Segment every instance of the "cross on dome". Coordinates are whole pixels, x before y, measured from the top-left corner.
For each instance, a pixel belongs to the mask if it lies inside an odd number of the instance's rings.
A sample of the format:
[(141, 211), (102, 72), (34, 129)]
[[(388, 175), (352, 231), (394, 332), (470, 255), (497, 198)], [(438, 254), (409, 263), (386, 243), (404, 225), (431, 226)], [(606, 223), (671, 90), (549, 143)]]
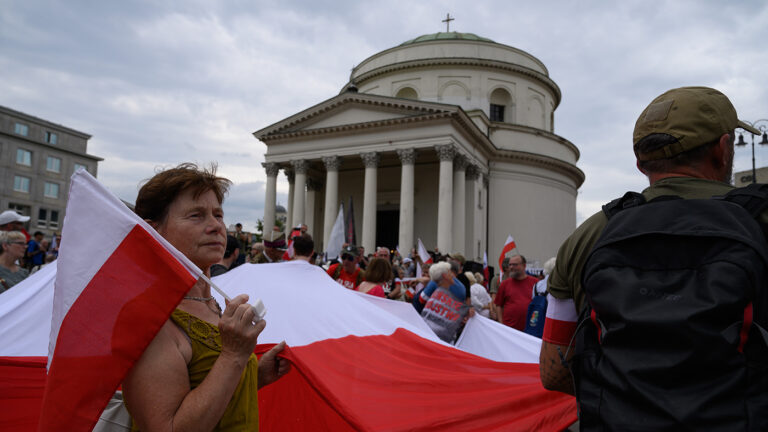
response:
[(454, 19), (456, 18), (451, 18), (449, 13), (447, 13), (446, 17), (447, 18), (441, 21), (446, 23), (446, 32), (450, 32), (450, 21), (456, 20)]

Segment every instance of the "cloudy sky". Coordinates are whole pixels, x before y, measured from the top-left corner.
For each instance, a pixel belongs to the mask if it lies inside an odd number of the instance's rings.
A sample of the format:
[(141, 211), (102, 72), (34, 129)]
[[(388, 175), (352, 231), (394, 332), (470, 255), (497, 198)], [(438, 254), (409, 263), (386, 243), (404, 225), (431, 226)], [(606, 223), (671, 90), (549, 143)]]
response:
[[(543, 62), (562, 91), (562, 101), (555, 114), (555, 132), (576, 144), (581, 150), (580, 168), (587, 174), (577, 202), (579, 221), (598, 209), (600, 205), (630, 189), (641, 190), (646, 180), (635, 170), (630, 138), (636, 117), (653, 98), (667, 89), (685, 85), (704, 85), (718, 88), (730, 97), (743, 120), (768, 119), (768, 3), (761, 1), (552, 1), (531, 2), (493, 1), (247, 1), (173, 0), (166, 1), (0, 0), (0, 104), (91, 134), (88, 152), (106, 159), (99, 166), (98, 178), (121, 198), (133, 202), (140, 182), (161, 168), (187, 161), (218, 163), (221, 173), (236, 182), (225, 205), (227, 223), (242, 222), (249, 231), (263, 214), (265, 172), (261, 166), (266, 147), (250, 133), (337, 94), (347, 80), (351, 68), (369, 56), (423, 34), (446, 31), (442, 20), (448, 12), (455, 18), (450, 30), (474, 33), (529, 52)], [(735, 170), (751, 169), (750, 149), (737, 148)], [(282, 173), (279, 178), (278, 200), (285, 204), (288, 185)], [(756, 149), (758, 167), (768, 164), (768, 148)]]

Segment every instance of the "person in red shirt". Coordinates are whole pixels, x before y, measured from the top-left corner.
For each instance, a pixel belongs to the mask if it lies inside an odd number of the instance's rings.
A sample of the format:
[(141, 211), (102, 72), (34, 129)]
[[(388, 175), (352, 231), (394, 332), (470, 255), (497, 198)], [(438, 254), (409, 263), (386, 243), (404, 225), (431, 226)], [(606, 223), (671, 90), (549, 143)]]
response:
[(497, 307), (497, 317), (498, 321), (508, 326), (516, 329), (522, 331), (524, 330), (528, 306), (532, 298), (532, 290), (538, 279), (526, 274), (526, 261), (524, 256), (520, 255), (515, 255), (509, 259), (510, 277), (504, 280), (499, 287), (499, 291), (494, 300), (494, 303)]
[(364, 279), (364, 274), (357, 265), (358, 250), (353, 244), (342, 248), (341, 258), (341, 262), (336, 264), (331, 265), (326, 273), (337, 282), (346, 288), (351, 289), (356, 289)]

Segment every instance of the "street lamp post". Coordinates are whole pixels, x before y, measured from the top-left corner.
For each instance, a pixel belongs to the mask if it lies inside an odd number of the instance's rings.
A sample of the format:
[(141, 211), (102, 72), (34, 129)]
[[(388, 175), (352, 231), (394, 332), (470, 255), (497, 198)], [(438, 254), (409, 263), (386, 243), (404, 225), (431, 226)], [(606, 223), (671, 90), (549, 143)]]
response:
[[(762, 138), (759, 144), (762, 145), (768, 145), (768, 133), (766, 132), (768, 129), (768, 119), (760, 119), (754, 122), (743, 121), (761, 132), (762, 132)], [(756, 183), (756, 175), (755, 152), (755, 135), (751, 134), (752, 165), (752, 183)], [(738, 141), (736, 142), (736, 146), (747, 146), (743, 136), (740, 132)]]

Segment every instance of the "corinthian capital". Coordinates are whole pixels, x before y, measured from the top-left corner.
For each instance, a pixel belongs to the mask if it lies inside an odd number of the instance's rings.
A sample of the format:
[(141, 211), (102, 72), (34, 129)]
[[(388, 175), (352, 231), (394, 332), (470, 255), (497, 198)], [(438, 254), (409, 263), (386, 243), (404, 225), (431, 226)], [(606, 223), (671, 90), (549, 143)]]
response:
[(327, 157), (323, 157), (322, 160), (324, 164), (327, 171), (338, 171), (340, 167), (341, 163), (341, 159), (337, 156), (331, 156)]
[(374, 152), (369, 152), (367, 153), (362, 153), (361, 156), (363, 163), (366, 168), (374, 168), (378, 167), (380, 161), (380, 157), (378, 153)]
[(457, 154), (454, 159), (453, 166), (453, 168), (457, 171), (465, 171), (469, 163), (468, 159), (464, 156), (460, 154)]
[(277, 177), (280, 168), (278, 164), (274, 163), (262, 163), (262, 165), (265, 169), (266, 173), (268, 177)]
[(406, 149), (400, 149), (396, 150), (398, 156), (400, 160), (403, 165), (409, 164), (411, 165), (415, 163), (416, 157), (416, 150), (412, 148)]
[(289, 183), (293, 185), (295, 178), (295, 174), (292, 168), (288, 167), (284, 167), (284, 172)]
[(472, 181), (478, 180), (481, 174), (478, 167), (475, 165), (471, 164), (467, 166), (466, 173), (467, 178)]
[(443, 145), (435, 145), (435, 149), (438, 155), (440, 161), (452, 161), (455, 155), (455, 147), (451, 144), (445, 144)]
[(295, 160), (291, 161), (291, 163), (294, 169), (295, 173), (302, 174), (306, 174), (308, 170), (309, 166), (309, 164), (307, 160), (302, 159), (300, 160)]

